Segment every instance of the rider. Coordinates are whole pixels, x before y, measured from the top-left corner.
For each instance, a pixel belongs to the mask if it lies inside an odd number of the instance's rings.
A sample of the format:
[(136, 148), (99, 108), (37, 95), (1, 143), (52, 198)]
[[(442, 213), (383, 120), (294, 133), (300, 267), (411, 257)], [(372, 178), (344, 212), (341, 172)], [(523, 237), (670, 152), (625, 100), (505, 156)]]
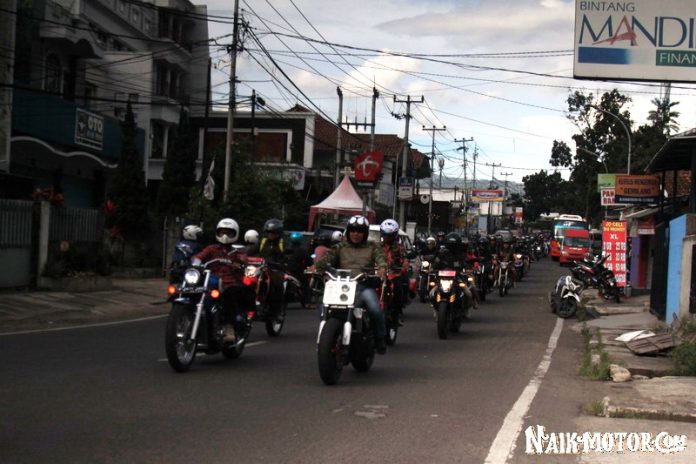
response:
[(268, 220), (264, 223), (263, 230), (264, 236), (261, 241), (258, 248), (258, 253), (269, 267), (270, 273), (270, 287), (268, 295), (268, 302), (269, 308), (273, 314), (277, 314), (282, 305), (285, 262), (285, 244), (282, 237), (284, 226), (281, 220), (273, 218)]
[(394, 280), (393, 292), (394, 290), (394, 306), (397, 311), (399, 325), (403, 325), (403, 308), (406, 302), (404, 298), (408, 283), (409, 262), (407, 258), (405, 249), (398, 237), (399, 230), (400, 230), (398, 222), (392, 219), (386, 219), (380, 225), (380, 233), (382, 244), (382, 250), (386, 259), (389, 272), (398, 275)]
[(439, 248), (443, 246), (445, 246), (446, 233), (443, 231), (439, 231), (436, 235), (436, 243), (438, 247)]
[[(346, 239), (335, 246), (316, 264), (318, 271), (323, 273), (329, 266), (342, 269), (350, 269), (353, 276), (366, 271), (371, 272), (377, 267), (379, 277), (384, 278), (387, 265), (384, 255), (380, 246), (372, 242), (368, 242), (369, 222), (365, 216), (356, 215), (350, 218), (346, 230)], [(386, 332), (384, 316), (380, 309), (379, 300), (375, 289), (359, 284), (357, 300), (362, 300), (366, 307), (375, 326), (376, 349), (378, 354), (384, 354), (386, 350), (385, 336)]]
[[(224, 332), (224, 341), (229, 342), (235, 341), (235, 326), (238, 321), (240, 315), (245, 308), (253, 308), (254, 295), (252, 290), (242, 284), (243, 274), (243, 267), (246, 263), (246, 256), (241, 252), (233, 247), (239, 236), (239, 227), (237, 222), (230, 218), (224, 218), (219, 221), (216, 227), (216, 239), (218, 243), (207, 246), (193, 257), (192, 262), (198, 265), (214, 259), (222, 259), (229, 260), (229, 263), (215, 263), (210, 266), (211, 271), (221, 279), (223, 288), (222, 297)], [(238, 325), (236, 330), (242, 329)]]
[(182, 231), (182, 239), (176, 243), (172, 257), (170, 267), (170, 283), (181, 281), (183, 274), (183, 270), (190, 264), (189, 259), (201, 250), (202, 246), (199, 241), (204, 231), (197, 225), (186, 225)]
[(513, 248), (511, 243), (511, 239), (502, 239), (501, 246), (499, 250), (498, 257), (500, 261), (505, 261), (511, 264), (508, 268), (511, 276), (513, 286), (515, 285), (516, 277), (516, 270), (512, 264), (514, 261), (514, 255)]
[[(435, 263), (437, 269), (452, 269), (460, 273), (463, 269), (465, 261), (465, 251), (460, 234), (451, 231), (445, 238), (445, 245), (439, 251)], [(478, 301), (474, 298), (470, 289), (466, 286), (462, 288), (467, 298), (476, 310), (478, 307)]]
[(244, 241), (248, 255), (253, 250), (257, 249), (259, 240), (259, 233), (253, 229), (248, 229), (244, 236)]
[(425, 239), (425, 246), (421, 253), (421, 260), (430, 262), (432, 264), (436, 258), (438, 250), (435, 237), (430, 236)]

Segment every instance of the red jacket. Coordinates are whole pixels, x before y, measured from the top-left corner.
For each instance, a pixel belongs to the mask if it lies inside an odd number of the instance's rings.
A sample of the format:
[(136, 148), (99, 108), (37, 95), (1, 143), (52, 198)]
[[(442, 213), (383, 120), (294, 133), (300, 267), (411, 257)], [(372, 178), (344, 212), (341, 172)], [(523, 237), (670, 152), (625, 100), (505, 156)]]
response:
[(400, 242), (395, 242), (389, 245), (384, 242), (381, 243), (382, 249), (387, 262), (387, 268), (389, 272), (399, 270), (401, 275), (407, 275), (409, 268), (409, 262), (407, 258), (404, 246)]
[(216, 263), (210, 266), (210, 270), (222, 280), (224, 289), (230, 286), (241, 285), (243, 274), (243, 267), (247, 262), (247, 256), (242, 252), (235, 250), (231, 245), (213, 244), (208, 246), (192, 257), (199, 259), (204, 263), (216, 259), (227, 259), (233, 262), (230, 264)]

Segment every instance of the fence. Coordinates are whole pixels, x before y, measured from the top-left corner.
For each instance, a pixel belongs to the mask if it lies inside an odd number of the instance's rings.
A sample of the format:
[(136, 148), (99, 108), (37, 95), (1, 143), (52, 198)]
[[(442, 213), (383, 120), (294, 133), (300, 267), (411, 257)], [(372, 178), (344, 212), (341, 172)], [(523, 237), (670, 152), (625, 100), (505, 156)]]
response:
[(14, 287), (29, 285), (33, 273), (32, 258), (33, 246), (32, 248), (34, 205), (32, 201), (0, 199), (0, 262), (3, 266), (3, 270), (0, 274), (0, 287)]

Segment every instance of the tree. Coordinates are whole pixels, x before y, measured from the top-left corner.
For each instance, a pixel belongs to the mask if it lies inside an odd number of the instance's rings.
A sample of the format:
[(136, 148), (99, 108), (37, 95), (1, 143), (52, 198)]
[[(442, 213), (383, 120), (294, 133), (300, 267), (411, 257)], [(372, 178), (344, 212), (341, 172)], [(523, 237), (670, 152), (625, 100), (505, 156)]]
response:
[(188, 204), (190, 191), (195, 182), (196, 153), (189, 123), (188, 112), (182, 107), (180, 111), (180, 118), (172, 148), (167, 155), (162, 176), (162, 182), (159, 187), (157, 201), (157, 210), (160, 214), (168, 216), (180, 216), (186, 213)]
[[(567, 182), (562, 179), (560, 173), (556, 172), (549, 174), (544, 170), (522, 178), (524, 185), (524, 199), (525, 203), (524, 212), (525, 220), (529, 222), (535, 221), (542, 213), (548, 214), (553, 211), (560, 211), (568, 212), (564, 206), (564, 197), (563, 193), (567, 188)], [(554, 191), (554, 195), (549, 193)]]
[(671, 133), (679, 131), (679, 125), (676, 121), (680, 114), (680, 112), (673, 110), (674, 106), (678, 105), (680, 102), (671, 102), (668, 96), (662, 99), (656, 98), (650, 101), (655, 105), (656, 109), (650, 111), (647, 118), (659, 132), (668, 137)]
[(144, 173), (140, 158), (135, 141), (136, 133), (136, 126), (132, 109), (129, 101), (124, 119), (121, 125), (122, 137), (122, 145), (119, 163), (113, 176), (107, 197), (113, 207), (112, 221), (114, 235), (121, 235), (126, 238), (137, 238), (142, 237), (143, 230), (147, 228), (148, 224), (147, 204), (148, 204)]

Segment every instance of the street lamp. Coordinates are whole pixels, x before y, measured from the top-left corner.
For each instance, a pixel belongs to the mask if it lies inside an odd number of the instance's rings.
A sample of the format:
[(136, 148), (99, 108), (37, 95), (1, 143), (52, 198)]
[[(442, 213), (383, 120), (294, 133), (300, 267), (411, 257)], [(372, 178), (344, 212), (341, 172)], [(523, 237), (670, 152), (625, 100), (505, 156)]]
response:
[(621, 125), (626, 132), (628, 141), (628, 155), (627, 159), (628, 163), (627, 168), (627, 174), (630, 175), (631, 161), (631, 135), (630, 131), (622, 119), (617, 115), (613, 113), (598, 107), (594, 105), (590, 105), (590, 107), (605, 114), (609, 115), (616, 119)]
[(607, 166), (604, 160), (600, 154), (591, 151), (581, 147), (578, 147), (577, 149), (595, 157), (604, 165), (606, 174), (607, 173), (609, 173)]

